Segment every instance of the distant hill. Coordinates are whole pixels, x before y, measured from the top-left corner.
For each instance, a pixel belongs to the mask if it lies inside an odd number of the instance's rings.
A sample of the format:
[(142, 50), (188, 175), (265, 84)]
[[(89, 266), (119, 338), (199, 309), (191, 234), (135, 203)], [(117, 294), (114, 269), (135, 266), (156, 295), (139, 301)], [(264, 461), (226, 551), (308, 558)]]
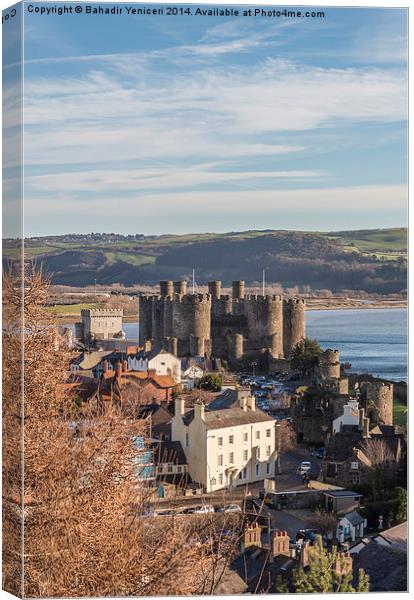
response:
[[(286, 287), (307, 286), (312, 289), (329, 289), (333, 291), (356, 290), (382, 294), (401, 293), (406, 290), (406, 267), (407, 229), (401, 228), (319, 233), (292, 231), (256, 231), (156, 236), (104, 234), (54, 236), (26, 239), (26, 257), (52, 274), (52, 283), (79, 286), (91, 285), (96, 280), (100, 284), (122, 283), (126, 285), (143, 284), (155, 284), (160, 279), (191, 278), (192, 268), (196, 269), (198, 283), (202, 284), (211, 279), (221, 279), (226, 286), (234, 279), (244, 279), (249, 286), (261, 281), (262, 269), (266, 268), (266, 281)], [(3, 250), (5, 263), (16, 258), (18, 251), (16, 240), (3, 240)]]

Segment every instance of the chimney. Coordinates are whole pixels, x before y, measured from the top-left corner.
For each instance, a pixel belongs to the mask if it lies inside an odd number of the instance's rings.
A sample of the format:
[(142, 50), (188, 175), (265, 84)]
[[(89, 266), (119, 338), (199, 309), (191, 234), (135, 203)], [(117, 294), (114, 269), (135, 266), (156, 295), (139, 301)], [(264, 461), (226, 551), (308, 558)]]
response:
[(156, 374), (156, 369), (148, 369), (147, 373), (147, 377), (150, 378), (155, 377), (157, 373)]
[(197, 401), (194, 406), (194, 417), (197, 419), (205, 420), (205, 406), (203, 402), (199, 401)]
[(146, 353), (151, 352), (152, 348), (152, 344), (150, 340), (148, 340), (144, 342), (144, 352)]
[(247, 411), (247, 398), (243, 396), (239, 398), (239, 404), (240, 408), (244, 411)]
[(175, 399), (175, 417), (182, 416), (185, 414), (185, 402), (184, 398), (180, 397), (179, 397)]
[(288, 533), (285, 531), (276, 531), (272, 533), (271, 540), (271, 553), (273, 557), (278, 557), (276, 556), (283, 555), (289, 557), (291, 555), (289, 546), (290, 540)]
[(301, 552), (300, 553), (300, 557), (299, 562), (300, 560), (300, 566), (303, 568), (309, 565), (309, 545), (310, 545), (309, 541), (304, 540), (302, 544)]
[(106, 373), (109, 369), (109, 362), (105, 359), (103, 362), (103, 373)]
[(255, 411), (256, 409), (256, 405), (255, 398), (254, 396), (250, 396), (246, 398), (247, 404), (247, 408), (250, 410)]
[(127, 360), (124, 360), (122, 363), (122, 370), (124, 373), (128, 372), (128, 364)]
[(253, 546), (262, 547), (261, 539), (261, 535), (262, 529), (257, 521), (253, 523), (248, 523), (244, 531), (241, 543), (242, 551), (243, 553), (248, 547)]
[(337, 575), (342, 576), (346, 575), (352, 571), (353, 560), (349, 553), (350, 552), (344, 552), (339, 554), (336, 560), (335, 569)]
[(121, 377), (122, 371), (122, 363), (121, 361), (117, 361), (115, 368), (115, 374), (117, 378)]

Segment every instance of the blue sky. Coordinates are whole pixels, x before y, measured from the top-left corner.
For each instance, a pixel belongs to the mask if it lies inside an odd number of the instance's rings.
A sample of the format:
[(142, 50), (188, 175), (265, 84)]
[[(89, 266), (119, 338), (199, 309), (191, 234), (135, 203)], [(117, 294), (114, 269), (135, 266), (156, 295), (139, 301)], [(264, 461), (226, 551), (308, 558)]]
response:
[(43, 16), (29, 14), (25, 7), (25, 232), (26, 236), (74, 232), (107, 231), (150, 234), (240, 230), (252, 228), (326, 230), (400, 226), (406, 225), (406, 11), (401, 9), (323, 8), (326, 19), (225, 18), (182, 16), (85, 15)]

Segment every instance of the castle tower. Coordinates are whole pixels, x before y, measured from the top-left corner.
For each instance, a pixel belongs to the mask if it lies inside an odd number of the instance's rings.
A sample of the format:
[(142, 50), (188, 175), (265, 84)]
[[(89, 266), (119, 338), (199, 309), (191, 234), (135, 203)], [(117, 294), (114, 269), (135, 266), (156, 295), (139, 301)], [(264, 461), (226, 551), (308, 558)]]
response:
[(241, 360), (243, 356), (243, 334), (232, 334), (227, 336), (228, 348), (228, 354), (230, 363), (234, 364)]
[(291, 352), (295, 345), (305, 338), (305, 310), (306, 308), (304, 299), (291, 298), (283, 301), (283, 340), (284, 358), (290, 358)]
[(208, 289), (209, 293), (212, 297), (213, 300), (218, 299), (221, 297), (221, 281), (217, 280), (213, 281), (209, 281), (208, 284)]
[(258, 348), (268, 348), (275, 358), (281, 357), (283, 353), (283, 301), (281, 296), (274, 295), (272, 296), (248, 295), (245, 299), (244, 311), (247, 318), (247, 336), (251, 345)]
[(174, 286), (173, 281), (169, 280), (165, 280), (167, 281), (160, 281), (160, 295), (163, 297), (173, 296), (174, 292)]
[(236, 281), (232, 281), (232, 295), (233, 299), (243, 299), (245, 296), (245, 282), (240, 280)]
[(381, 382), (368, 382), (365, 384), (366, 392), (366, 412), (371, 422), (378, 424), (393, 425), (393, 384)]
[(181, 281), (175, 281), (173, 284), (173, 289), (174, 293), (178, 294), (181, 296), (186, 294), (187, 292), (187, 281), (183, 280)]
[(340, 354), (338, 350), (327, 349), (320, 355), (319, 360), (319, 371), (321, 376), (325, 379), (340, 379)]
[[(210, 340), (211, 324), (211, 296), (208, 294), (196, 294), (192, 295), (186, 295), (180, 298), (176, 298), (172, 303), (172, 330), (178, 339), (178, 355), (183, 356), (200, 352), (205, 346), (205, 341)], [(205, 354), (203, 349), (202, 354)]]

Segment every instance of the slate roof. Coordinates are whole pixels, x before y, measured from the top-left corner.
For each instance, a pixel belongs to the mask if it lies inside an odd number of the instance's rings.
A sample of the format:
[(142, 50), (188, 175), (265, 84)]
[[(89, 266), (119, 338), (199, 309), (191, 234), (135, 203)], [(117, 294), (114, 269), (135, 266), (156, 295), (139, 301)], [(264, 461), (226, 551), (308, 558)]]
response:
[(403, 551), (407, 552), (407, 542), (408, 532), (407, 521), (404, 522), (387, 530), (383, 531), (377, 536), (389, 543), (391, 547)]
[[(238, 407), (210, 411), (206, 406), (205, 415), (205, 421), (207, 429), (211, 430), (247, 424), (266, 422), (273, 422), (276, 420), (271, 416), (257, 408), (254, 411), (250, 410), (245, 411)], [(183, 417), (184, 424), (188, 425), (194, 420), (194, 410), (192, 409), (187, 412)]]
[(365, 519), (356, 511), (352, 511), (352, 512), (345, 514), (344, 517), (345, 518), (354, 526), (356, 526), (362, 523), (364, 523)]
[(377, 542), (371, 541), (356, 555), (354, 555), (353, 570), (355, 580), (357, 581), (358, 571), (362, 567), (370, 579), (370, 592), (403, 591), (407, 591), (407, 554), (403, 552), (375, 543)]
[(187, 465), (187, 460), (181, 444), (179, 441), (158, 441), (151, 444), (153, 451), (154, 460), (155, 464), (170, 463), (178, 465)]
[(361, 497), (363, 496), (359, 493), (354, 491), (348, 490), (334, 490), (330, 491), (324, 491), (324, 495), (336, 498), (341, 497)]

